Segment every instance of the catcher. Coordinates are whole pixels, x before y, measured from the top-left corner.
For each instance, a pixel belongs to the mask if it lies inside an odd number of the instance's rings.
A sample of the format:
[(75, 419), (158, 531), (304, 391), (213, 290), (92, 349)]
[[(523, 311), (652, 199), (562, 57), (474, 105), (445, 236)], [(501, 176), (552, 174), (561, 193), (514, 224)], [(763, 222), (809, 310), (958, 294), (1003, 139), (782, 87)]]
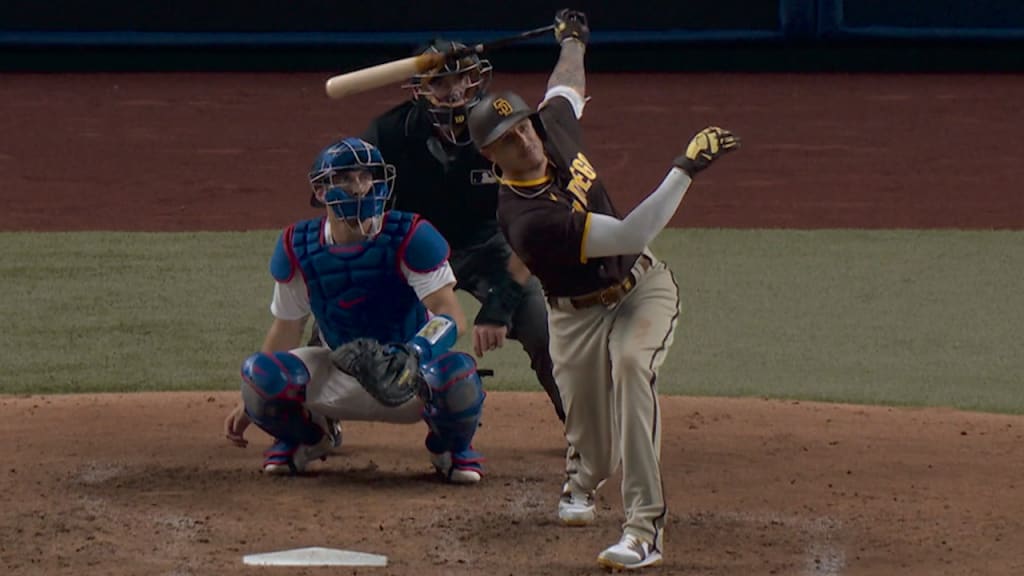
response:
[[(271, 309), (274, 319), (261, 350), (242, 363), (242, 401), (225, 419), (225, 436), (238, 447), (247, 446), (244, 432), (252, 422), (277, 440), (265, 454), (263, 471), (274, 474), (302, 474), (312, 460), (324, 459), (341, 441), (340, 421), (361, 420), (401, 423), (427, 422), (426, 445), (434, 468), (449, 482), (464, 484), (480, 482), (483, 458), (470, 446), (480, 419), (485, 394), (472, 356), (449, 351), (467, 322), (454, 293), (455, 278), (447, 259), (449, 248), (439, 231), (415, 214), (385, 210), (395, 172), (374, 146), (358, 138), (346, 138), (327, 147), (318, 155), (309, 174), (314, 197), (325, 205), (326, 216), (296, 223), (282, 232), (269, 265), (275, 284)], [(299, 347), (310, 313), (316, 320), (323, 347)]]

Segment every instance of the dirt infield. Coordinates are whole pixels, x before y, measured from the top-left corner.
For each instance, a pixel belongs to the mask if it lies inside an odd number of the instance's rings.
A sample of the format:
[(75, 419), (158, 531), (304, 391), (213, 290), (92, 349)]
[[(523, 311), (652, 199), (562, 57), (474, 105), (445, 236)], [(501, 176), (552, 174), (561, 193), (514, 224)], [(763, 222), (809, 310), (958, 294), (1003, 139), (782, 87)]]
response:
[[(429, 473), (421, 426), (347, 424), (344, 446), (310, 478), (268, 478), (257, 471), (266, 437), (254, 429), (249, 450), (233, 449), (221, 436), (221, 422), (235, 394), (196, 393), (0, 398), (0, 435), (6, 442), (0, 526), (0, 573), (16, 575), (399, 574), (563, 575), (596, 573), (595, 555), (618, 537), (621, 508), (615, 482), (601, 491), (599, 524), (582, 530), (560, 527), (553, 513), (561, 478), (562, 435), (541, 394), (491, 393), (477, 445), (489, 458), (486, 482), (469, 488), (440, 484)], [(1007, 416), (753, 400), (664, 398), (664, 478), (670, 507), (663, 574), (841, 576), (1014, 575), (1024, 573), (1024, 491), (1024, 419)], [(743, 135), (746, 149), (700, 177), (674, 224), (687, 226), (1023, 228), (1024, 76), (710, 75), (593, 77), (586, 121), (594, 161), (625, 209), (654, 186), (689, 134), (711, 122)], [(341, 134), (359, 132), (373, 114), (402, 96), (388, 90), (337, 103), (325, 99), (320, 75), (97, 75), (6, 75), (0, 85), (0, 230), (204, 230), (276, 228), (308, 215), (305, 170), (319, 146)], [(243, 554), (303, 546), (331, 546), (389, 555), (389, 568), (349, 570), (248, 568), (240, 563)], [(521, 75), (499, 81), (539, 99), (545, 77)]]
[[(492, 393), (477, 444), (489, 458), (487, 479), (476, 487), (456, 487), (440, 483), (431, 476), (420, 426), (347, 424), (343, 446), (309, 478), (269, 478), (257, 471), (267, 437), (254, 429), (249, 449), (232, 448), (218, 436), (221, 418), (235, 399), (229, 392), (0, 399), (0, 427), (9, 450), (2, 471), (5, 499), (0, 556), (8, 574), (202, 575), (380, 573), (418, 576), (438, 574), (553, 575), (598, 573), (595, 554), (618, 538), (621, 507), (614, 484), (601, 491), (597, 526), (574, 529), (558, 525), (554, 510), (560, 483), (561, 437), (556, 422), (540, 394)], [(1021, 482), (1024, 477), (1024, 423), (1020, 418), (929, 410), (912, 410), (752, 400), (711, 400), (672, 397), (663, 400), (666, 429), (663, 452), (670, 518), (666, 534), (667, 560), (659, 574), (854, 576), (1018, 575), (1024, 569)], [(327, 546), (389, 555), (387, 569), (333, 570), (251, 568), (241, 564), (243, 554), (306, 546)]]

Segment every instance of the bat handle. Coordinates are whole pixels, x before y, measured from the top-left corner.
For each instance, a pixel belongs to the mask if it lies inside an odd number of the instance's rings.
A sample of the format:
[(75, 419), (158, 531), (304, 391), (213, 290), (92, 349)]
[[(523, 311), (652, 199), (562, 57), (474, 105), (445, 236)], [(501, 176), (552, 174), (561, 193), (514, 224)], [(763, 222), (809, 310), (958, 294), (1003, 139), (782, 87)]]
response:
[(452, 52), (452, 57), (460, 57), (472, 54), (481, 54), (489, 50), (500, 48), (513, 43), (537, 37), (555, 30), (555, 24), (545, 26), (527, 31), (513, 36), (502, 38), (486, 43), (480, 43), (473, 46), (464, 47)]

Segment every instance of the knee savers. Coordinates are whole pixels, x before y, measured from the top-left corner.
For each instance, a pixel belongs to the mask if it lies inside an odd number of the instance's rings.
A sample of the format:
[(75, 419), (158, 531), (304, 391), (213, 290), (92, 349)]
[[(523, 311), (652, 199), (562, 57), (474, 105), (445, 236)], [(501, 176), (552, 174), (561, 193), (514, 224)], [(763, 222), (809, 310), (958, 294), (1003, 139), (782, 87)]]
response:
[(423, 367), (423, 376), (430, 390), (430, 398), (424, 408), (424, 418), (433, 432), (428, 438), (428, 449), (435, 453), (450, 451), (456, 454), (468, 451), (479, 423), (485, 395), (475, 362), (471, 356), (460, 352), (448, 352)]
[(253, 423), (277, 439), (298, 444), (316, 444), (324, 434), (322, 427), (313, 421), (309, 412), (304, 407), (306, 387), (310, 380), (309, 370), (299, 358), (288, 352), (266, 354), (261, 352), (252, 355), (243, 362), (241, 370), (242, 380), (241, 391), (247, 414)]

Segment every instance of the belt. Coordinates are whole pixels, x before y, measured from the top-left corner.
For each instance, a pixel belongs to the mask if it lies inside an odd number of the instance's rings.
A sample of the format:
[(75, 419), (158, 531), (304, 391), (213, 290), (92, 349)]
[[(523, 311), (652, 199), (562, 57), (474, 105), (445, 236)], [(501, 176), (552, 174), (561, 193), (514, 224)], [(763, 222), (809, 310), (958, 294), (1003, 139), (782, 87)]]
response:
[[(554, 306), (558, 306), (559, 302), (567, 301), (574, 309), (581, 309), (599, 305), (609, 307), (615, 305), (625, 298), (637, 284), (637, 277), (631, 270), (623, 280), (606, 288), (575, 297), (561, 298), (549, 297), (549, 302)], [(653, 263), (649, 256), (643, 254), (638, 257), (636, 264), (640, 269), (641, 273), (650, 269)]]

